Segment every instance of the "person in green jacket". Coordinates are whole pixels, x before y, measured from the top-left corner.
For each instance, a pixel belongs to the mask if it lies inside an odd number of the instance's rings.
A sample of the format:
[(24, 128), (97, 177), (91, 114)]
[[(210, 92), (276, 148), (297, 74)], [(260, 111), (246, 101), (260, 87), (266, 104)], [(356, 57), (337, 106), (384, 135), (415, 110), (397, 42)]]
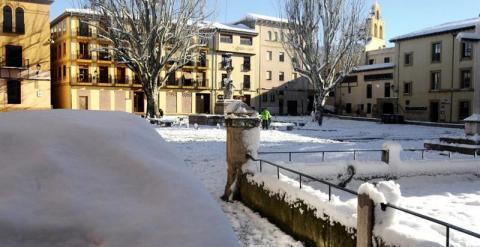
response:
[(268, 109), (266, 108), (265, 107), (261, 113), (262, 127), (262, 129), (266, 129), (268, 130), (270, 125), (271, 119), (272, 117)]

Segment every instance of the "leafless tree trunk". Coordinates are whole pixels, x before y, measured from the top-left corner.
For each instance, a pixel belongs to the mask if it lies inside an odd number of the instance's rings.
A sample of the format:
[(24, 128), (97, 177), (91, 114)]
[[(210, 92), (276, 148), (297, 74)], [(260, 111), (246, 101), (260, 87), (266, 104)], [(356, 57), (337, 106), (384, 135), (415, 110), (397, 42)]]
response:
[(314, 108), (316, 121), (322, 126), (323, 116), (323, 110), (329, 94), (351, 73), (360, 60), (363, 51), (366, 34), (364, 13), (362, 0), (285, 0), (284, 11), (287, 21), (284, 26), (282, 34), (284, 46), (292, 59), (294, 69), (308, 80), (315, 92)]
[(98, 35), (111, 41), (113, 45), (107, 49), (111, 49), (116, 61), (124, 62), (127, 67), (133, 71), (142, 85), (147, 101), (147, 116), (152, 117), (159, 116), (159, 89), (164, 86), (169, 77), (188, 63), (193, 61), (199, 54), (199, 47), (204, 45), (204, 41), (210, 37), (206, 23), (205, 6), (205, 0), (84, 0), (84, 6), (89, 6), (93, 12), (92, 18), (97, 18), (97, 24)]

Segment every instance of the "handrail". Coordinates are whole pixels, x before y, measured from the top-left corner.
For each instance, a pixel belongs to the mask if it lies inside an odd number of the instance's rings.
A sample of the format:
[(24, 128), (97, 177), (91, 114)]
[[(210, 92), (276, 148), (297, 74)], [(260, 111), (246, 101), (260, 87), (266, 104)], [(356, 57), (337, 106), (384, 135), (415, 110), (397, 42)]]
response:
[(247, 153), (247, 158), (253, 160), (251, 161), (255, 161), (260, 162), (260, 172), (262, 172), (262, 167), (264, 162), (265, 163), (272, 166), (277, 168), (277, 177), (279, 180), (280, 176), (280, 169), (293, 173), (299, 176), (299, 185), (301, 189), (302, 187), (302, 178), (307, 178), (317, 182), (319, 182), (323, 184), (328, 186), (328, 191), (329, 201), (331, 201), (331, 189), (332, 187), (339, 190), (349, 193), (353, 195), (358, 196), (358, 193), (352, 190), (344, 188), (332, 183), (319, 179), (314, 177), (294, 170), (274, 163), (266, 160), (261, 159), (257, 159), (248, 154)]
[[(256, 162), (260, 162), (260, 172), (262, 172), (263, 163), (270, 165), (277, 168), (277, 178), (280, 179), (280, 170), (284, 170), (295, 174), (299, 176), (299, 188), (302, 189), (302, 178), (307, 178), (312, 180), (323, 184), (328, 186), (328, 190), (329, 202), (331, 201), (331, 187), (349, 193), (358, 197), (358, 193), (352, 190), (344, 188), (334, 184), (314, 177), (294, 170), (274, 163), (273, 162), (257, 158), (255, 158), (248, 153), (246, 158)], [(411, 215), (424, 219), (446, 227), (446, 247), (450, 247), (450, 228), (455, 230), (476, 238), (480, 239), (480, 234), (457, 226), (434, 218), (429, 216), (424, 215), (398, 206), (393, 205), (389, 203), (380, 203), (381, 208), (384, 212), (388, 207), (393, 209), (398, 210)], [(282, 153), (289, 153), (287, 152), (259, 152), (259, 154), (263, 154), (267, 153), (271, 154)], [(422, 151), (425, 149), (407, 149), (405, 150), (418, 151)], [(365, 151), (376, 151), (374, 150), (362, 150)], [(326, 152), (325, 150), (320, 152)]]
[(384, 212), (388, 207), (390, 208), (398, 210), (408, 214), (410, 214), (415, 216), (435, 223), (446, 227), (446, 246), (449, 247), (450, 245), (449, 234), (450, 236), (450, 229), (454, 229), (455, 230), (471, 236), (480, 239), (480, 234), (468, 230), (437, 219), (410, 210), (397, 206), (393, 205), (389, 203), (381, 203), (381, 208)]
[[(352, 153), (353, 155), (353, 159), (356, 160), (357, 156), (358, 153), (373, 152), (377, 152), (381, 153), (385, 150), (377, 149), (355, 149), (353, 150), (325, 150), (303, 151), (273, 151), (259, 152), (259, 154), (288, 154), (289, 156), (289, 160), (291, 163), (292, 159), (292, 154), (310, 154), (321, 153), (322, 155), (322, 161), (325, 161), (325, 154), (328, 153)], [(425, 152), (430, 151), (434, 151), (436, 150), (422, 149), (402, 149), (402, 151), (409, 152), (421, 152), (421, 159), (424, 160), (425, 158)], [(448, 150), (448, 156), (451, 160), (452, 156), (452, 152)], [(474, 158), (478, 158), (477, 157), (476, 153), (472, 155)]]

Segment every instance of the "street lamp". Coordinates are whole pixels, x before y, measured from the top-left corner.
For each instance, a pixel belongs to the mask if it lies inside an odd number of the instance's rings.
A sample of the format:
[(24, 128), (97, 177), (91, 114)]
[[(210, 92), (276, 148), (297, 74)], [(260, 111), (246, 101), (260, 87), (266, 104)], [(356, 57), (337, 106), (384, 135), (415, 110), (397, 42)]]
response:
[(465, 134), (468, 136), (480, 136), (480, 20), (476, 26), (476, 32), (462, 32), (457, 35), (457, 40), (464, 42), (470, 42), (474, 43), (474, 73), (473, 77), (474, 81), (474, 105), (473, 114), (465, 120)]

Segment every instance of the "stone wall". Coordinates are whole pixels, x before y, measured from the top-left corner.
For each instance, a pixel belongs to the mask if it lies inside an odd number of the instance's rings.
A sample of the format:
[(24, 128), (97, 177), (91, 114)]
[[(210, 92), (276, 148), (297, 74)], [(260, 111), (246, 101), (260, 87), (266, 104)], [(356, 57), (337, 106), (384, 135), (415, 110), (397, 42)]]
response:
[(352, 247), (356, 246), (356, 234), (348, 232), (344, 226), (337, 223), (331, 223), (330, 221), (317, 218), (314, 210), (307, 208), (309, 207), (300, 200), (292, 206), (283, 199), (285, 195), (277, 194), (273, 195), (260, 186), (249, 183), (247, 178), (248, 174), (244, 174), (241, 178), (240, 185), (240, 196), (243, 203), (253, 210), (259, 213), (277, 226), (282, 230), (300, 241), (304, 242), (306, 246), (319, 247)]

